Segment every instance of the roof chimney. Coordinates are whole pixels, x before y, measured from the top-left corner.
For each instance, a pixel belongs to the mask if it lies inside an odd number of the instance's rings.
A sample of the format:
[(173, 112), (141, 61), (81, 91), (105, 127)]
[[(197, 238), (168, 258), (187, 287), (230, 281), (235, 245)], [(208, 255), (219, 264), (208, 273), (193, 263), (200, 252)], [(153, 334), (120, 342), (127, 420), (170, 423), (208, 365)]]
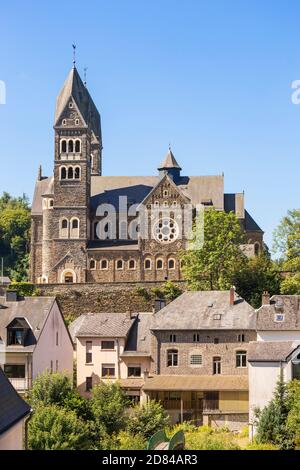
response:
[(235, 302), (235, 288), (233, 285), (230, 289), (230, 306), (233, 306)]
[(264, 291), (262, 295), (262, 305), (269, 305), (270, 303), (270, 294), (266, 291)]
[(126, 318), (130, 320), (131, 320), (132, 316), (131, 310), (127, 310), (126, 313)]

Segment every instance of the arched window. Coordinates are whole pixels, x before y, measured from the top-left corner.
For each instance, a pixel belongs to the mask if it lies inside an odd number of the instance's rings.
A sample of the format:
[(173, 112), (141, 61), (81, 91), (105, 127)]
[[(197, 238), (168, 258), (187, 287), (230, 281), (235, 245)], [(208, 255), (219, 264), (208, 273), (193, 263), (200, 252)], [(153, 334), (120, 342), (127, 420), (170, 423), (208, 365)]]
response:
[(63, 281), (65, 283), (74, 283), (74, 277), (72, 272), (66, 272), (65, 274), (64, 272)]
[(175, 259), (171, 258), (168, 260), (168, 269), (171, 270), (175, 269)]
[(221, 357), (217, 356), (214, 356), (213, 359), (213, 375), (217, 375), (221, 374)]
[(68, 151), (69, 153), (73, 153), (74, 151), (74, 144), (73, 140), (69, 140), (68, 143)]
[(79, 238), (79, 219), (77, 218), (73, 218), (71, 221), (70, 237), (73, 238)]
[(73, 179), (74, 176), (73, 167), (69, 167), (68, 170), (68, 179)]
[(90, 268), (91, 270), (95, 270), (96, 268), (96, 261), (93, 259), (91, 259), (90, 262)]
[(106, 259), (102, 259), (100, 263), (100, 269), (103, 270), (107, 270), (108, 268), (108, 261)]
[(61, 220), (60, 231), (60, 238), (68, 238), (69, 234), (68, 232), (69, 224), (68, 219), (64, 218)]
[(94, 156), (95, 155), (91, 154), (91, 169), (94, 169)]
[(61, 180), (65, 180), (67, 176), (67, 172), (65, 167), (61, 167), (60, 172), (60, 178)]
[(79, 119), (75, 119), (75, 125), (79, 125)]
[(156, 262), (156, 269), (158, 270), (162, 270), (163, 268), (163, 260), (161, 259), (157, 259)]
[(178, 365), (178, 350), (176, 349), (171, 349), (167, 351), (167, 367), (179, 366)]
[(75, 142), (75, 151), (76, 153), (80, 153), (81, 149), (81, 142), (78, 138)]
[(151, 260), (152, 259), (149, 258), (145, 259), (144, 266), (145, 270), (150, 270), (151, 268)]
[(66, 119), (63, 119), (62, 121), (62, 125), (65, 126), (67, 122)]
[(128, 261), (130, 262), (128, 263), (130, 271), (131, 270), (135, 270), (136, 268), (136, 264), (135, 260), (132, 259)]
[(52, 199), (50, 199), (49, 202), (49, 207), (52, 208), (53, 208), (54, 204), (54, 200)]
[(260, 252), (260, 245), (257, 241), (254, 245), (254, 250), (255, 256), (258, 256)]
[(123, 268), (123, 260), (120, 259), (116, 261), (116, 269), (118, 270), (122, 270)]
[(80, 179), (80, 167), (75, 167), (74, 175), (75, 179)]
[(66, 140), (62, 140), (61, 143), (61, 151), (62, 153), (66, 153), (67, 151), (67, 144)]

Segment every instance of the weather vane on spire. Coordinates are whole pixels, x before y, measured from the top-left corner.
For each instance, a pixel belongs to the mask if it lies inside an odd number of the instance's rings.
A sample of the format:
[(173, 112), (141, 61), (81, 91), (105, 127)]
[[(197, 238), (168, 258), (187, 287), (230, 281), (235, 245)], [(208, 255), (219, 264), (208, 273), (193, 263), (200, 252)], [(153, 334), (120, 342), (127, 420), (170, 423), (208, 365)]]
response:
[(72, 44), (73, 50), (73, 68), (75, 68), (76, 60), (76, 44)]
[(86, 87), (87, 83), (87, 73), (88, 67), (85, 67), (84, 70), (84, 84)]

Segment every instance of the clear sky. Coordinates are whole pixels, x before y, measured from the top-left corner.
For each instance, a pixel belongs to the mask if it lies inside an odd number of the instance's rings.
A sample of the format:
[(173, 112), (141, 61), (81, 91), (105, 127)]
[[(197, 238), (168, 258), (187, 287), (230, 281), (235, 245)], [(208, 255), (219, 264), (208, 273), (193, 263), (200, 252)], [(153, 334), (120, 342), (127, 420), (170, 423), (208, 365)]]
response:
[(11, 0), (0, 5), (0, 80), (5, 81), (7, 92), (6, 105), (0, 105), (0, 190), (19, 195), (24, 192), (31, 198), (39, 164), (43, 164), (43, 174), (51, 175), (53, 162), (53, 117), (56, 97), (72, 64), (72, 43), (77, 43), (77, 64), (80, 74), (87, 65), (88, 88), (101, 114), (103, 139), (103, 171), (105, 175), (154, 175), (170, 144), (186, 175), (225, 174), (225, 192), (239, 192), (245, 190), (246, 207), (266, 233), (266, 241), (270, 244), (274, 227), (289, 208), (299, 207), (300, 151), (300, 107), (291, 102), (291, 83), (300, 77), (300, 0), (205, 0), (99, 0), (23, 1)]

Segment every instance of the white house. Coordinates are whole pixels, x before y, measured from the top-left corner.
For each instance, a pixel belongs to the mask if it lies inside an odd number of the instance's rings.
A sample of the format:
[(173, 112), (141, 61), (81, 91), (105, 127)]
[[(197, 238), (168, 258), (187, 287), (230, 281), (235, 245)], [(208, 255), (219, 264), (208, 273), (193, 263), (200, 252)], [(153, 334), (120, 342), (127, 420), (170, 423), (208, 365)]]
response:
[(67, 372), (72, 378), (73, 368), (73, 344), (58, 304), (55, 297), (31, 297), (19, 298), (16, 293), (7, 291), (5, 297), (0, 297), (0, 365), (16, 390), (22, 393), (31, 387), (33, 378), (47, 369), (53, 372)]
[(300, 379), (300, 296), (296, 295), (275, 295), (270, 298), (269, 294), (264, 292), (262, 300), (262, 305), (257, 311), (257, 320), (256, 324), (257, 332), (257, 341), (251, 343), (248, 352), (249, 396), (249, 422), (253, 424), (254, 420), (254, 410), (257, 408), (262, 409), (270, 402), (273, 397), (273, 393), (281, 373), (284, 380)]

